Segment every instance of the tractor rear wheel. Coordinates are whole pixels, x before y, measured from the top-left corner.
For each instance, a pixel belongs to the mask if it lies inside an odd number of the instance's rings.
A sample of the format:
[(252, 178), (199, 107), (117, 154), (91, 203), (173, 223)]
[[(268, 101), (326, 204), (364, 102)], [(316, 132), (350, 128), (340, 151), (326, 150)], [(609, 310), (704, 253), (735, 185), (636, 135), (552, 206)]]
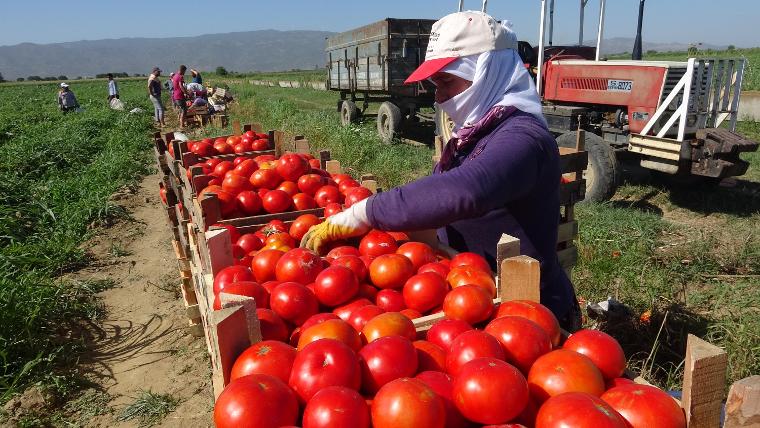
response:
[[(585, 149), (588, 153), (588, 167), (583, 173), (583, 177), (586, 181), (585, 201), (596, 202), (602, 202), (610, 199), (614, 194), (620, 180), (620, 167), (613, 149), (599, 136), (590, 132), (585, 132)], [(558, 146), (572, 148), (576, 147), (576, 132), (567, 132), (556, 139)]]
[(393, 103), (386, 101), (381, 104), (378, 110), (377, 117), (377, 127), (378, 133), (383, 143), (387, 144), (391, 144), (395, 138), (399, 136), (401, 130), (402, 116), (400, 109)]
[(347, 126), (352, 123), (356, 122), (359, 116), (358, 108), (354, 102), (349, 100), (344, 100), (341, 105), (341, 111), (340, 109), (341, 119), (341, 123), (343, 126)]

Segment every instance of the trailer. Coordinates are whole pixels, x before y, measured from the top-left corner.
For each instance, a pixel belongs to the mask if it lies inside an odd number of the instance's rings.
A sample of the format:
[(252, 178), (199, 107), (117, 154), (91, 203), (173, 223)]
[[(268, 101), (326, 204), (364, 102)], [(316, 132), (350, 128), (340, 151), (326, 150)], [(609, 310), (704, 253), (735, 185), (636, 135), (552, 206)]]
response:
[(327, 89), (340, 92), (340, 99), (337, 103), (337, 109), (340, 113), (341, 122), (344, 126), (357, 121), (367, 110), (370, 103), (380, 103), (377, 114), (377, 128), (383, 142), (389, 143), (399, 136), (404, 124), (433, 119), (420, 113), (420, 108), (433, 107), (435, 87), (428, 81), (415, 85), (404, 85), (405, 80), (424, 60), (430, 32), (434, 19), (402, 19), (388, 18), (374, 23), (335, 35), (327, 39), (326, 47), (327, 71)]

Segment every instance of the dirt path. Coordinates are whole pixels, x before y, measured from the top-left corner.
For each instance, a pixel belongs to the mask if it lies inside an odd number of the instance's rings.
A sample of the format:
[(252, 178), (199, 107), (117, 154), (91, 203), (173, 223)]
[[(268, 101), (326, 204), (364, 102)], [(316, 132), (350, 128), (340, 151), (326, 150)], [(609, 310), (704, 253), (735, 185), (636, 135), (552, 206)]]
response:
[(84, 426), (103, 427), (140, 426), (139, 420), (117, 421), (124, 409), (143, 391), (166, 394), (179, 401), (177, 408), (162, 420), (158, 426), (195, 427), (212, 426), (212, 400), (208, 362), (204, 339), (190, 336), (178, 287), (179, 277), (170, 234), (158, 195), (159, 174), (146, 177), (138, 187), (114, 196), (115, 203), (124, 206), (133, 217), (104, 230), (86, 245), (95, 258), (90, 267), (75, 274), (81, 278), (111, 279), (116, 287), (100, 293), (107, 313), (106, 319), (99, 324), (91, 340), (91, 350), (83, 365), (86, 377), (94, 383), (93, 391), (86, 392), (106, 398), (109, 409), (104, 414), (82, 420), (81, 415), (96, 413), (84, 405), (79, 419)]

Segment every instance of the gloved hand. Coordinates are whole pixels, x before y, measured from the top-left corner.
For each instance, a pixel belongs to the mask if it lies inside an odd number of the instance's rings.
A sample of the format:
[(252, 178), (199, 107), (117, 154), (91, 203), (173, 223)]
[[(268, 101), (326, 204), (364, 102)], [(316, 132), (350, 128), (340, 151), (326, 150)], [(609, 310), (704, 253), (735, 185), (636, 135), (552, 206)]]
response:
[(326, 218), (322, 223), (311, 227), (301, 240), (300, 246), (311, 250), (319, 254), (319, 252), (325, 244), (336, 240), (363, 235), (371, 229), (366, 210), (367, 198), (348, 208), (344, 211)]

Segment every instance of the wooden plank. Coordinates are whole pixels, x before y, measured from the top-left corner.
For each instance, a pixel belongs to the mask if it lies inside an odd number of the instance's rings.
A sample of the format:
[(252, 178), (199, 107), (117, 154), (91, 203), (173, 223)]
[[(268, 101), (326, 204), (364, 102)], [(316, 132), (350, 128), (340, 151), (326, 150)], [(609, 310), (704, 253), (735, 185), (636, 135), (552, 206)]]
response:
[(755, 375), (735, 382), (730, 388), (727, 400), (725, 406), (725, 417), (724, 428), (750, 428), (748, 427), (760, 428), (760, 375)]
[(320, 167), (321, 169), (326, 170), (326, 162), (330, 160), (331, 159), (331, 155), (330, 151), (326, 150), (319, 151)]
[(528, 300), (540, 302), (540, 263), (536, 260), (530, 257), (522, 255), (505, 259), (501, 262), (500, 269), (500, 297), (502, 301), (519, 300)]
[(233, 135), (241, 135), (242, 133), (241, 128), (241, 124), (239, 120), (234, 120), (232, 123)]
[(583, 200), (585, 193), (585, 180), (581, 179), (565, 183), (560, 183), (560, 205), (565, 205), (574, 204)]
[(336, 160), (330, 160), (325, 163), (325, 169), (328, 173), (333, 174), (338, 174), (342, 173), (342, 168), (341, 170), (340, 162)]
[(557, 244), (568, 242), (572, 242), (578, 233), (578, 223), (575, 221), (568, 222), (559, 224), (558, 230)]
[(251, 345), (250, 335), (242, 333), (258, 327), (258, 322), (255, 315), (256, 307), (254, 300), (249, 298), (238, 305), (225, 308), (212, 312), (208, 334), (209, 334), (213, 345), (212, 362), (212, 381), (215, 398), (219, 396), (230, 380), (230, 372), (236, 358)]
[(725, 386), (727, 363), (727, 355), (725, 351), (693, 335), (689, 334), (687, 339), (682, 402), (689, 428), (708, 428), (718, 427), (720, 423), (723, 394)]
[(310, 152), (310, 146), (308, 140), (304, 139), (299, 139), (301, 140), (295, 140), (295, 152), (298, 153), (305, 154), (309, 154)]
[(263, 126), (259, 123), (252, 123), (251, 126), (251, 130), (252, 130), (256, 133), (263, 133)]
[(560, 169), (562, 174), (581, 172), (586, 169), (588, 161), (588, 153), (584, 151), (578, 152), (573, 149), (569, 149), (560, 147)]
[(560, 265), (563, 269), (574, 266), (577, 262), (578, 256), (577, 248), (574, 246), (569, 246), (566, 248), (557, 252)]
[(361, 186), (362, 186), (368, 189), (375, 195), (378, 191), (378, 184), (376, 180), (370, 180), (366, 179), (361, 181)]
[(234, 257), (232, 251), (232, 244), (229, 231), (225, 228), (220, 228), (212, 227), (209, 231), (205, 232), (205, 238), (210, 264), (210, 273), (213, 277), (222, 269), (234, 264)]
[(496, 253), (496, 264), (497, 268), (500, 268), (502, 264), (502, 261), (510, 257), (520, 256), (520, 240), (517, 238), (507, 234), (502, 234), (497, 244)]

